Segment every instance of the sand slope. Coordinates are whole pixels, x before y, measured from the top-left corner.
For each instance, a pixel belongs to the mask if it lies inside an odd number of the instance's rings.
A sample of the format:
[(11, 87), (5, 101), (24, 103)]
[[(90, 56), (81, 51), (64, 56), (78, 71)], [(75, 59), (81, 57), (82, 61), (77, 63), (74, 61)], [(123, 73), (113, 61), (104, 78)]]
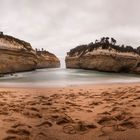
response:
[(139, 140), (140, 138), (140, 88), (139, 84), (134, 84), (130, 85), (127, 84), (123, 85), (109, 85), (77, 87), (45, 89), (32, 89), (10, 88), (0, 88), (0, 131), (1, 132), (0, 139), (3, 140)]

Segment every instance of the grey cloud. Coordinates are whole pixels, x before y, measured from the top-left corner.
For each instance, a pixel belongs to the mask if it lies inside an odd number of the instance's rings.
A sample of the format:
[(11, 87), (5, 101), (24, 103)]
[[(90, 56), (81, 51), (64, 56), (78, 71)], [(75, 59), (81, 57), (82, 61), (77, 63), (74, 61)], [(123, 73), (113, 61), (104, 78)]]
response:
[(41, 48), (43, 47), (59, 56), (64, 56), (69, 49), (74, 47), (79, 44), (86, 43), (93, 41), (97, 38), (104, 36), (112, 36), (116, 38), (119, 43), (129, 44), (134, 46), (138, 46), (140, 42), (139, 43), (140, 33), (139, 34), (140, 26), (139, 28), (140, 19), (138, 18), (139, 8), (139, 0), (103, 0), (39, 0), (0, 0), (0, 27), (5, 33), (10, 34), (30, 42), (34, 48), (37, 47)]
[(119, 25), (129, 25), (127, 24), (138, 25), (140, 23), (139, 14), (139, 9), (140, 1), (138, 0), (129, 0), (115, 1), (109, 0), (109, 2), (107, 6), (109, 15), (112, 20), (112, 22), (113, 22)]

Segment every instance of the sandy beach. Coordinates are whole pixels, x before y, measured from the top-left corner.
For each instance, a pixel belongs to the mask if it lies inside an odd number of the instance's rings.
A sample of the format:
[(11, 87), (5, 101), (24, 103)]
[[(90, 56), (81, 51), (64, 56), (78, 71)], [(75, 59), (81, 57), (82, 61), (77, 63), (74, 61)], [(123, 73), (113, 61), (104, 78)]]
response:
[(117, 84), (95, 85), (79, 86), (59, 88), (17, 88), (0, 88), (0, 140), (140, 140), (140, 83), (134, 84)]

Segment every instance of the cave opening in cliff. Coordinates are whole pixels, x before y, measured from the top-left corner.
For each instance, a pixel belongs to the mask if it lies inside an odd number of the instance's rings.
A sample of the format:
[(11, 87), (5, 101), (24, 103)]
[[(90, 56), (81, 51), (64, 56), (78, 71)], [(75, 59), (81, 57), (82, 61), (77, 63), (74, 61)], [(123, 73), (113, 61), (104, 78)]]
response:
[(126, 67), (122, 67), (119, 71), (119, 72), (124, 73), (126, 73), (130, 71), (130, 68), (125, 66)]

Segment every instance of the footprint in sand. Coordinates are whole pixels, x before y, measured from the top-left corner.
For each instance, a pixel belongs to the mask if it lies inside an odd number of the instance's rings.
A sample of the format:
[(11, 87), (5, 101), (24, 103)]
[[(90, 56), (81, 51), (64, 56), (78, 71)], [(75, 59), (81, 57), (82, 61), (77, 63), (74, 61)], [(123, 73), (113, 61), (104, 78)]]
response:
[(42, 118), (42, 116), (39, 112), (33, 111), (29, 110), (31, 111), (25, 110), (21, 113), (27, 117), (32, 118)]
[(8, 136), (2, 139), (3, 140), (17, 140), (19, 139), (15, 136)]
[(112, 125), (116, 123), (117, 119), (114, 117), (110, 115), (103, 115), (99, 116), (99, 118), (97, 119), (97, 123), (101, 125)]
[(0, 105), (1, 107), (7, 105), (7, 103), (5, 102), (0, 101)]
[(128, 129), (137, 128), (137, 122), (136, 122), (132, 120), (123, 120), (119, 125), (125, 128), (130, 128)]
[(105, 136), (109, 136), (108, 135), (113, 132), (113, 130), (112, 126), (103, 126), (100, 128), (101, 134), (100, 133), (99, 137)]
[(80, 121), (74, 124), (70, 124), (63, 126), (63, 132), (67, 134), (76, 134), (76, 133), (80, 134), (84, 134), (88, 132), (89, 132), (90, 129), (94, 129), (98, 127), (92, 123)]
[(15, 123), (15, 124), (10, 127), (15, 128), (23, 127), (32, 128), (32, 126), (22, 123), (18, 122)]
[(6, 115), (11, 116), (13, 112), (11, 111), (13, 110), (9, 110), (9, 108), (5, 106), (1, 108), (0, 111), (0, 115)]
[(36, 107), (29, 106), (31, 107), (26, 107), (26, 109), (38, 112), (41, 111)]
[(17, 122), (13, 124), (10, 129), (9, 129), (5, 132), (9, 135), (7, 136), (2, 140), (29, 140), (30, 134), (31, 136), (30, 129), (33, 128), (29, 125), (24, 124), (24, 123)]
[(124, 111), (116, 111), (118, 112), (114, 113), (114, 116), (118, 121), (127, 120), (125, 119), (129, 120), (133, 118), (131, 113)]
[(56, 119), (56, 124), (59, 125), (65, 124), (68, 123), (72, 123), (73, 122), (72, 118), (68, 116), (62, 116), (64, 115), (60, 116), (57, 118)]
[(36, 125), (36, 127), (43, 127), (41, 126), (46, 127), (51, 127), (52, 125), (52, 123), (48, 121), (44, 121)]
[(18, 129), (10, 129), (6, 131), (8, 132), (5, 132), (9, 135), (2, 140), (29, 140), (30, 135), (30, 131), (26, 129), (16, 128)]
[(48, 136), (45, 134), (41, 132), (37, 134), (34, 138), (34, 140), (58, 140), (58, 139), (52, 136)]
[(29, 101), (25, 104), (27, 105), (31, 105), (32, 106), (40, 104), (38, 101), (32, 100), (30, 101)]
[(10, 134), (18, 135), (23, 136), (29, 136), (30, 135), (30, 131), (26, 129), (22, 129), (19, 128), (15, 129), (11, 129), (7, 130), (7, 133)]
[(95, 106), (99, 105), (103, 103), (102, 101), (91, 101), (93, 102), (89, 103), (89, 106)]
[(2, 119), (2, 121), (7, 122), (15, 122), (19, 119), (17, 118), (12, 117), (8, 117), (4, 119)]

